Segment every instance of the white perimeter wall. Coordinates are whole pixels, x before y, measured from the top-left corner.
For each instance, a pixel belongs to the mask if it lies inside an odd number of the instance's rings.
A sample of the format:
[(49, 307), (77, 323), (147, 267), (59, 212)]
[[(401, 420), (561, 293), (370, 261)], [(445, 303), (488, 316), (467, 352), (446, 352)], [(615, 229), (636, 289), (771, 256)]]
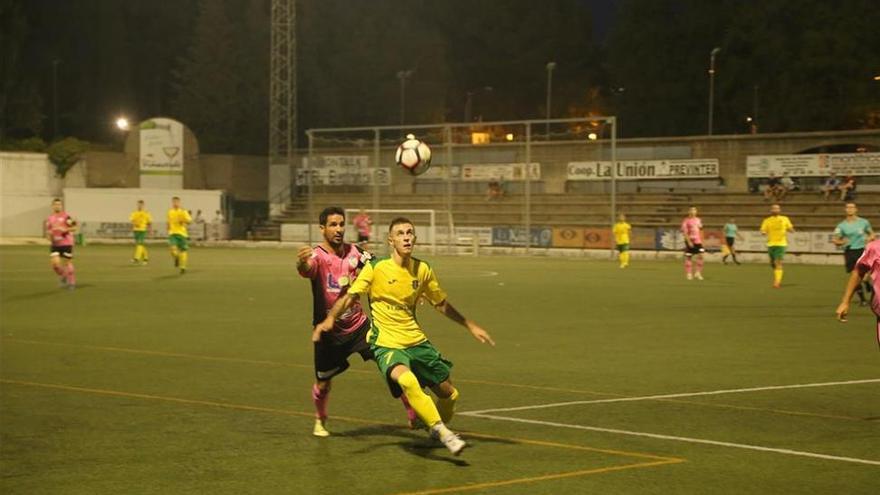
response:
[(129, 222), (130, 213), (136, 209), (136, 202), (140, 199), (145, 200), (145, 209), (150, 212), (155, 224), (165, 224), (167, 211), (171, 206), (171, 197), (180, 196), (182, 208), (191, 211), (194, 218), (199, 209), (205, 221), (209, 222), (213, 219), (216, 210), (221, 210), (223, 191), (215, 190), (155, 189), (122, 188), (64, 188), (65, 209), (80, 222), (107, 223)]
[(69, 170), (66, 179), (55, 178), (55, 171), (46, 154), (38, 153), (1, 152), (0, 157), (0, 237), (25, 237), (42, 236), (42, 223), (51, 211), (51, 202), (54, 197), (61, 195), (61, 190), (64, 184), (76, 186), (85, 185), (85, 167), (81, 162)]

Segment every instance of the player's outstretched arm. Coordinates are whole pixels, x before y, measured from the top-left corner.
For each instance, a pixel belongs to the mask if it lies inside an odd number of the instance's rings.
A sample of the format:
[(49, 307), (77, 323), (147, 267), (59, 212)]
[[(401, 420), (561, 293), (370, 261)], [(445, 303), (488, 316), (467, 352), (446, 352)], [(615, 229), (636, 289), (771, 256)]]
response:
[(306, 245), (301, 247), (298, 251), (297, 256), (297, 270), (301, 273), (307, 273), (311, 269), (312, 263), (311, 258), (312, 260), (313, 251), (311, 247)]
[(469, 330), (474, 338), (482, 343), (494, 346), (495, 344), (488, 332), (474, 322), (466, 318), (460, 313), (446, 300), (435, 307), (439, 312), (443, 314), (448, 318), (463, 326)]
[(856, 269), (852, 271), (846, 286), (842, 300), (837, 308), (836, 313), (838, 320), (842, 322), (846, 322), (849, 309), (850, 301), (857, 287), (861, 282), (863, 275), (857, 267)]
[(320, 339), (321, 333), (331, 331), (337, 317), (348, 309), (359, 299), (359, 295), (357, 294), (346, 293), (345, 295), (339, 298), (329, 311), (327, 317), (315, 326), (312, 335), (312, 341), (317, 343)]

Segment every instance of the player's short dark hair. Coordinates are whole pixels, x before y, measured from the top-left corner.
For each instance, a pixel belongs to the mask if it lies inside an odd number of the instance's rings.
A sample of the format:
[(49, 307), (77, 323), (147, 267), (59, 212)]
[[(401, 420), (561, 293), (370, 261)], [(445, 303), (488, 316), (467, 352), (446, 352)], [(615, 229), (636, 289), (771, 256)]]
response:
[(61, 199), (56, 197), (57, 198), (53, 198), (52, 202), (54, 203), (55, 202), (62, 202), (62, 200)]
[(393, 228), (397, 225), (402, 224), (409, 224), (413, 226), (414, 228), (414, 224), (412, 221), (405, 217), (395, 217), (391, 222), (389, 226), (389, 233), (392, 232)]
[(324, 209), (319, 215), (319, 224), (326, 227), (328, 218), (331, 215), (341, 215), (345, 220), (345, 211), (341, 207), (335, 206), (331, 206)]
[(180, 197), (175, 196), (171, 198), (173, 199), (171, 200), (180, 200)]
[(143, 199), (139, 199), (138, 201), (137, 199), (137, 203), (144, 203), (144, 200)]

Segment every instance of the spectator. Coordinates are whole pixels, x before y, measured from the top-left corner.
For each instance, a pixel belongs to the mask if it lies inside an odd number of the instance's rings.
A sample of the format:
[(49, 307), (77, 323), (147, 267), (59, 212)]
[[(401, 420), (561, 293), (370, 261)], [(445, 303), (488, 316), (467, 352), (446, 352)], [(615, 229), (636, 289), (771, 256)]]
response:
[(210, 229), (213, 235), (211, 237), (215, 240), (220, 240), (221, 238), (225, 238), (224, 227), (225, 219), (221, 211), (222, 210), (215, 210), (215, 215), (211, 222)]
[(838, 188), (840, 192), (840, 201), (850, 201), (855, 199), (856, 183), (856, 178), (852, 175), (848, 175), (841, 184)]
[(835, 172), (831, 172), (830, 176), (827, 178), (820, 189), (823, 195), (825, 200), (828, 200), (830, 196), (833, 192), (838, 191), (840, 186), (840, 179), (838, 179)]
[(777, 196), (777, 200), (783, 199), (789, 192), (797, 189), (797, 186), (795, 182), (788, 174), (788, 172), (784, 172), (783, 176), (780, 180), (780, 185), (779, 192)]
[(784, 196), (784, 189), (781, 182), (780, 178), (776, 177), (775, 173), (771, 172), (770, 173), (764, 192), (765, 201), (772, 199), (777, 202), (781, 194)]
[(221, 225), (225, 223), (225, 219), (221, 211), (222, 210), (216, 210), (215, 215), (216, 216), (212, 219), (212, 223), (219, 225)]
[(503, 197), (504, 193), (502, 188), (500, 182), (496, 180), (493, 180), (489, 182), (487, 190), (487, 201), (491, 201), (500, 199)]

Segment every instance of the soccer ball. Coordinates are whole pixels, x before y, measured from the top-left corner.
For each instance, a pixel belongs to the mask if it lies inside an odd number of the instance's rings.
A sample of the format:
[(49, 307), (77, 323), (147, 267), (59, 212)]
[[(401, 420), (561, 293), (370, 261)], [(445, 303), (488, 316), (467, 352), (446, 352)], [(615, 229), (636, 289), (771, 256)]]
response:
[(414, 134), (408, 134), (406, 140), (398, 146), (395, 157), (397, 164), (413, 175), (420, 175), (426, 172), (430, 167), (432, 153), (427, 144), (415, 138)]

